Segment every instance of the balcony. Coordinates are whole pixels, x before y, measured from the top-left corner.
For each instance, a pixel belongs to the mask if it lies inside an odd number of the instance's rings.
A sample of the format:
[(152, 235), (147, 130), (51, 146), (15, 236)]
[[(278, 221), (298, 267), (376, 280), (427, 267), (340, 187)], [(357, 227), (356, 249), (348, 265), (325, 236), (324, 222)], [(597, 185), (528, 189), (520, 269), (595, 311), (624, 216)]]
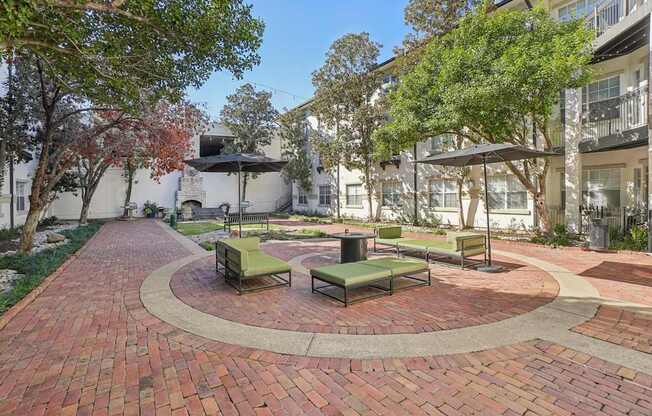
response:
[(604, 0), (596, 2), (596, 3), (592, 10), (586, 17), (587, 26), (594, 31), (597, 37), (603, 34), (606, 30), (620, 22), (627, 14), (628, 9), (627, 5), (632, 3), (633, 0)]
[(584, 138), (580, 145), (580, 152), (591, 152), (613, 148), (634, 147), (647, 141), (647, 120), (648, 92), (647, 87), (642, 87), (620, 96), (590, 103), (583, 108), (583, 134)]

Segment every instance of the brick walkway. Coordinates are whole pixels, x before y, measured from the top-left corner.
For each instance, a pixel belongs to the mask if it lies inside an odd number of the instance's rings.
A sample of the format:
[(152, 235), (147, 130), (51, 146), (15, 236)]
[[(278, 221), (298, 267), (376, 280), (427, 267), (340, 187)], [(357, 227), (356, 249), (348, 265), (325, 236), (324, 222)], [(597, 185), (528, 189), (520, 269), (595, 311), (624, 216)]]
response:
[(315, 358), (275, 354), (209, 341), (176, 329), (150, 315), (141, 304), (138, 290), (144, 278), (154, 269), (190, 254), (158, 225), (146, 221), (133, 223), (113, 223), (106, 225), (69, 267), (32, 303), (0, 331), (0, 415), (94, 415), (313, 414), (403, 414), (466, 415), (470, 414), (539, 415), (652, 415), (652, 377), (548, 342), (535, 341), (471, 354), (413, 359), (355, 360)]
[[(259, 293), (255, 296), (241, 297), (221, 279), (215, 279), (214, 259), (207, 258), (188, 265), (177, 272), (172, 279), (171, 286), (176, 296), (195, 309), (230, 320), (263, 327), (309, 332), (361, 334), (415, 333), (436, 331), (495, 322), (530, 311), (552, 300), (557, 295), (558, 285), (548, 274), (531, 266), (503, 261), (510, 271), (505, 273), (489, 274), (443, 266), (432, 266), (433, 285), (401, 291), (390, 297), (382, 297), (347, 308), (326, 297), (312, 294), (310, 278), (303, 274), (293, 272), (293, 287)], [(315, 255), (302, 262), (306, 268), (336, 263), (339, 257), (339, 243), (326, 242), (299, 245), (291, 243), (267, 244), (264, 250), (286, 260), (311, 252)]]

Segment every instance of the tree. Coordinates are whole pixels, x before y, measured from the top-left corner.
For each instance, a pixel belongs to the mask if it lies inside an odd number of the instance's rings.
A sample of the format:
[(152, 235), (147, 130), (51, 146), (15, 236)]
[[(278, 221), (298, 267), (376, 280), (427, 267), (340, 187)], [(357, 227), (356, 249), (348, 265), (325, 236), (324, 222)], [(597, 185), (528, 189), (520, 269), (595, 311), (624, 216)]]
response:
[[(275, 134), (276, 135), (278, 112), (271, 103), (272, 93), (264, 91), (256, 91), (252, 85), (248, 83), (238, 88), (235, 93), (227, 96), (227, 101), (220, 114), (221, 122), (230, 129), (234, 136), (234, 140), (227, 144), (226, 148), (227, 152), (248, 153), (261, 153), (263, 147), (270, 145)], [(256, 179), (257, 174), (251, 173), (243, 173), (242, 201), (246, 200), (246, 194), (248, 178)]]
[[(532, 145), (534, 131), (537, 144), (545, 149), (552, 149), (549, 121), (554, 107), (558, 101), (560, 90), (579, 87), (586, 84), (590, 76), (588, 66), (592, 56), (591, 47), (592, 33), (584, 27), (583, 21), (557, 22), (541, 7), (525, 11), (499, 11), (489, 14), (487, 3), (477, 12), (462, 19), (458, 28), (439, 38), (433, 39), (424, 52), (422, 61), (409, 73), (404, 76), (399, 87), (390, 97), (392, 122), (377, 137), (379, 145), (386, 152), (396, 147), (407, 148), (414, 143), (439, 134), (450, 133), (459, 135), (475, 143), (512, 143), (522, 145)], [(533, 197), (540, 224), (544, 231), (550, 231), (550, 223), (545, 200), (545, 179), (549, 166), (548, 159), (506, 163), (507, 167), (518, 179)]]
[(88, 106), (87, 100), (71, 92), (76, 89), (69, 84), (66, 90), (49, 76), (44, 61), (24, 54), (17, 62), (16, 69), (19, 84), (24, 87), (31, 117), (30, 121), (37, 128), (32, 142), (38, 157), (38, 163), (32, 179), (32, 184), (29, 199), (30, 205), (26, 220), (22, 230), (20, 248), (22, 252), (31, 251), (33, 236), (42, 213), (52, 200), (54, 191), (73, 166), (76, 159), (74, 148), (75, 144), (85, 139), (86, 135), (97, 135), (109, 129), (122, 119), (119, 117), (104, 125), (89, 129), (84, 129), (89, 114), (98, 108)]
[(455, 28), (461, 18), (472, 11), (481, 2), (477, 0), (410, 0), (404, 10), (404, 18), (405, 24), (411, 28), (411, 32), (407, 34), (403, 43), (403, 47), (408, 50), (421, 45), (435, 36), (440, 36)]
[(27, 0), (23, 1), (4, 1), (0, 7), (0, 58), (28, 52), (39, 58), (52, 74), (56, 74), (57, 84), (74, 86), (77, 93), (97, 104), (109, 104), (122, 109), (139, 107), (144, 90), (154, 104), (159, 98), (179, 99), (188, 86), (198, 87), (205, 82), (213, 71), (228, 70), (238, 77), (260, 61), (256, 51), (260, 47), (264, 24), (252, 16), (251, 7), (240, 0), (184, 0), (142, 1)]
[(319, 132), (313, 141), (319, 153), (325, 168), (331, 168), (341, 162), (348, 170), (360, 170), (367, 194), (369, 221), (373, 218), (372, 198), (376, 187), (376, 155), (372, 133), (385, 122), (386, 118), (382, 90), (383, 74), (376, 70), (380, 45), (370, 39), (368, 33), (346, 34), (333, 43), (326, 55), (326, 60), (322, 67), (312, 74), (312, 82), (316, 89), (314, 100), (310, 107), (313, 114), (322, 122), (324, 127), (333, 132), (335, 137), (329, 137)]
[[(116, 156), (110, 156), (112, 165), (122, 167), (127, 185), (124, 206), (127, 207), (130, 202), (135, 174), (140, 168), (149, 169), (151, 178), (158, 182), (162, 176), (177, 170), (183, 170), (185, 160), (192, 148), (192, 137), (200, 133), (208, 124), (208, 117), (203, 110), (187, 101), (174, 104), (162, 101), (138, 119), (119, 128), (106, 132), (110, 137), (108, 142), (115, 142), (119, 144)], [(125, 207), (123, 215), (128, 215), (128, 211)]]
[(34, 129), (30, 122), (32, 118), (30, 114), (30, 108), (25, 86), (21, 84), (21, 80), (17, 75), (15, 69), (15, 61), (13, 57), (6, 62), (7, 74), (0, 96), (0, 195), (4, 184), (5, 166), (9, 160), (19, 161), (24, 160), (25, 152), (30, 149), (33, 139)]
[(304, 113), (298, 110), (293, 110), (282, 114), (279, 118), (279, 134), (281, 138), (283, 158), (288, 161), (282, 172), (285, 177), (290, 181), (296, 181), (302, 189), (307, 190), (312, 188), (312, 181), (311, 162), (307, 150), (309, 143), (307, 131), (310, 127), (305, 118)]

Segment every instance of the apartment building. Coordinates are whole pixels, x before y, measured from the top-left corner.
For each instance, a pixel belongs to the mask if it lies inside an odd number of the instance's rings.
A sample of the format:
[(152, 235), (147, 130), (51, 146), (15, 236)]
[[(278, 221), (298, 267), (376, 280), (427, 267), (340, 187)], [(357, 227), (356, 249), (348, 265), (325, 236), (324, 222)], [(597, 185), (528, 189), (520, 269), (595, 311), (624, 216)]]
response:
[[(582, 89), (561, 92), (557, 116), (551, 127), (555, 132), (555, 145), (560, 155), (553, 158), (547, 181), (546, 199), (553, 222), (566, 224), (571, 228), (579, 231), (587, 226), (587, 215), (602, 215), (611, 225), (621, 227), (636, 217), (644, 217), (652, 197), (649, 190), (652, 149), (649, 144), (649, 112), (650, 2), (638, 0), (594, 0), (562, 1), (548, 0), (543, 5), (558, 19), (583, 19), (596, 34), (594, 45), (594, 81)], [(384, 219), (399, 219), (411, 221), (417, 216), (420, 221), (459, 225), (459, 207), (462, 203), (465, 224), (479, 227), (484, 226), (486, 205), (481, 196), (482, 182), (480, 168), (473, 168), (460, 196), (455, 182), (448, 171), (432, 166), (414, 165), (412, 161), (443, 150), (450, 137), (435, 137), (378, 165), (379, 190), (373, 197), (373, 211)], [(339, 172), (325, 172), (320, 166), (318, 154), (313, 153), (313, 188), (309, 190), (293, 189), (293, 208), (298, 211), (332, 214), (364, 218), (368, 215), (366, 195), (360, 172), (351, 172), (340, 166)], [(538, 224), (532, 198), (501, 163), (490, 167), (489, 183), (492, 227), (525, 231)], [(532, 7), (530, 0), (504, 0), (496, 5), (500, 9)], [(319, 128), (319, 121), (309, 115), (309, 102), (300, 107), (306, 110), (312, 128)], [(390, 69), (393, 59), (378, 66), (381, 71)], [(395, 82), (388, 76), (387, 83)]]

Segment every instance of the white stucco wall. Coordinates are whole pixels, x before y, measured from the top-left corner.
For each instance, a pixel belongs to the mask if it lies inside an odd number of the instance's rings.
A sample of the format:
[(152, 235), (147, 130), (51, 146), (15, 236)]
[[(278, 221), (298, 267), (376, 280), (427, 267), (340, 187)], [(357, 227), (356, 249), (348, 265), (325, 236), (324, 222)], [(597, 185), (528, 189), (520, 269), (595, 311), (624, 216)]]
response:
[[(137, 172), (132, 193), (131, 201), (137, 203), (139, 215), (144, 202), (150, 200), (165, 208), (174, 208), (181, 172), (174, 172), (162, 177), (158, 183), (151, 179), (149, 170), (142, 169)], [(113, 218), (122, 214), (126, 189), (126, 184), (119, 167), (108, 171), (102, 179), (94, 196), (89, 213), (89, 218)], [(252, 204), (248, 211), (274, 211), (279, 200), (288, 197), (290, 188), (279, 173), (265, 173), (254, 179), (250, 179), (247, 188), (247, 198)], [(237, 176), (217, 173), (200, 173), (203, 180), (203, 188), (206, 192), (206, 207), (216, 207), (224, 202), (229, 202), (233, 208), (237, 210)], [(63, 219), (78, 219), (81, 205), (80, 196), (73, 193), (64, 193), (52, 205), (49, 213)], [(270, 157), (279, 158), (281, 153), (280, 139), (276, 138), (263, 152)], [(199, 136), (195, 136), (195, 152), (197, 152)]]

